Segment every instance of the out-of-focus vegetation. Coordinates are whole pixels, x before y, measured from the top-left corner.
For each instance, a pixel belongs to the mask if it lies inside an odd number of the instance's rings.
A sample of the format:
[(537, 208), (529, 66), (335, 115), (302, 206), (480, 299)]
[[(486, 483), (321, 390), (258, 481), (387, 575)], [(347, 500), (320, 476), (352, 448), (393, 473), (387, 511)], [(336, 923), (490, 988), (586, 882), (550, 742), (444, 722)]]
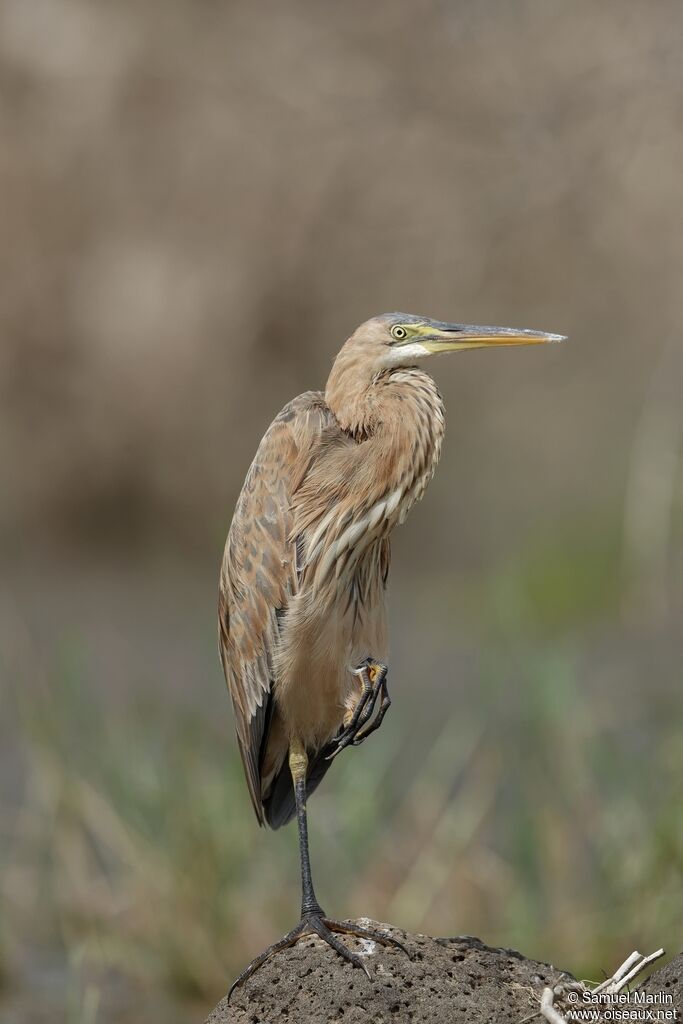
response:
[(391, 587), (393, 708), (378, 736), (341, 759), (311, 803), (312, 845), (321, 899), (335, 914), (365, 914), (434, 933), (470, 932), (596, 978), (635, 947), (680, 949), (683, 914), (682, 514), (683, 350), (682, 12), (677, 0), (397, 2), (219, 4), (4, 0), (0, 5), (0, 837), (0, 1016), (4, 1022), (90, 1024), (198, 1019), (252, 954), (292, 924), (298, 908), (296, 835), (258, 831), (246, 796), (215, 647), (215, 587), (222, 542), (245, 470), (270, 417), (296, 392), (322, 385), (339, 343), (367, 315), (396, 308), (453, 319), (532, 326), (570, 334), (568, 346), (439, 360), (433, 367), (446, 400), (448, 429), (441, 467), (425, 501), (395, 537)]
[[(683, 759), (677, 642), (648, 628), (629, 636), (616, 624), (606, 628), (604, 615), (616, 606), (591, 606), (591, 624), (578, 623), (572, 602), (547, 625), (545, 600), (535, 605), (539, 555), (534, 553), (478, 589), (476, 617), (492, 624), (486, 644), (434, 618), (435, 602), (462, 624), (471, 581), (437, 589), (417, 608), (412, 588), (397, 587), (395, 610), (401, 620), (413, 609), (411, 633), (398, 640), (392, 714), (374, 740), (342, 760), (311, 803), (311, 831), (319, 889), (328, 908), (346, 915), (367, 914), (438, 934), (467, 931), (597, 977), (633, 947), (678, 946), (683, 915), (683, 832), (681, 826)], [(193, 688), (167, 691), (158, 680), (122, 696), (103, 693), (95, 668), (106, 646), (71, 640), (46, 668), (30, 644), (18, 646), (4, 709), (23, 748), (25, 774), (20, 799), (4, 820), (8, 834), (1, 865), (5, 970), (18, 972), (6, 993), (10, 1006), (31, 1006), (34, 1020), (44, 1020), (67, 998), (70, 1021), (122, 1020), (185, 1019), (215, 1001), (246, 959), (291, 925), (299, 900), (295, 834), (257, 831), (229, 727), (226, 696), (208, 690), (203, 644)], [(598, 559), (567, 561), (564, 549), (544, 549), (544, 559), (562, 592), (597, 593), (604, 568)], [(16, 988), (21, 976), (33, 987), (30, 999)], [(141, 672), (136, 655), (118, 667)], [(130, 613), (142, 613), (149, 586)]]

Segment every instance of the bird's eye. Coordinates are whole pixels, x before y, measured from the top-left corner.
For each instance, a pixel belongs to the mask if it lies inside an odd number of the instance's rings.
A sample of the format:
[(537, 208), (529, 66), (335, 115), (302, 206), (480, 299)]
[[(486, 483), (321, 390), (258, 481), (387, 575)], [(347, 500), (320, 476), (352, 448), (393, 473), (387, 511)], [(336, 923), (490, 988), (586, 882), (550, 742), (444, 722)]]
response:
[(404, 327), (397, 325), (391, 328), (391, 333), (394, 338), (395, 339), (400, 341), (405, 339), (407, 335), (407, 331)]

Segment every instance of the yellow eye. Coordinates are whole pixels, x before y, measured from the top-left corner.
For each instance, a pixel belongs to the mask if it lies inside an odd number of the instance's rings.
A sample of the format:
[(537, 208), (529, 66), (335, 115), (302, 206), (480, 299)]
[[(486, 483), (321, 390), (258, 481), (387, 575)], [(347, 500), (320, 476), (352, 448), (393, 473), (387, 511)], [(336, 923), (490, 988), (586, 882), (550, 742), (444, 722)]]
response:
[(391, 330), (391, 333), (395, 340), (403, 341), (407, 336), (407, 332), (405, 328), (399, 325), (394, 325)]

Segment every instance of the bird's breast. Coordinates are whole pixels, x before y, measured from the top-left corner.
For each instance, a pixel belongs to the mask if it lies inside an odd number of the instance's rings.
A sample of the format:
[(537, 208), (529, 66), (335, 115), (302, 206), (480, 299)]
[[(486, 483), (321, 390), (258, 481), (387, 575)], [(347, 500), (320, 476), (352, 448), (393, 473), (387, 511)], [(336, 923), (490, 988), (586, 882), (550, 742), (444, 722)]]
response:
[(342, 588), (351, 587), (356, 570), (373, 546), (388, 536), (396, 525), (403, 522), (411, 508), (424, 494), (439, 459), (444, 429), (443, 405), (434, 380), (416, 368), (406, 368), (389, 375), (378, 390), (381, 400), (381, 412), (370, 437), (355, 445), (342, 430), (334, 444), (323, 452), (313, 468), (300, 497), (300, 518), (303, 526), (301, 550), (300, 579), (303, 585), (317, 590), (329, 584), (330, 579), (341, 580)]

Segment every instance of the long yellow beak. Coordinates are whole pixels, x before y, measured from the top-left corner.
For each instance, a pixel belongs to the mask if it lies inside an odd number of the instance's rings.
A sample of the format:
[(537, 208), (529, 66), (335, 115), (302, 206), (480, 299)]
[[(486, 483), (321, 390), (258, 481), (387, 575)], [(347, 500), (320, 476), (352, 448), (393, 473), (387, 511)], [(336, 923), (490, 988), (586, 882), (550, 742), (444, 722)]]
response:
[(563, 342), (567, 336), (525, 329), (490, 326), (482, 326), (458, 324), (449, 324), (438, 327), (425, 325), (419, 341), (431, 352), (436, 353), (485, 347), (541, 344)]

